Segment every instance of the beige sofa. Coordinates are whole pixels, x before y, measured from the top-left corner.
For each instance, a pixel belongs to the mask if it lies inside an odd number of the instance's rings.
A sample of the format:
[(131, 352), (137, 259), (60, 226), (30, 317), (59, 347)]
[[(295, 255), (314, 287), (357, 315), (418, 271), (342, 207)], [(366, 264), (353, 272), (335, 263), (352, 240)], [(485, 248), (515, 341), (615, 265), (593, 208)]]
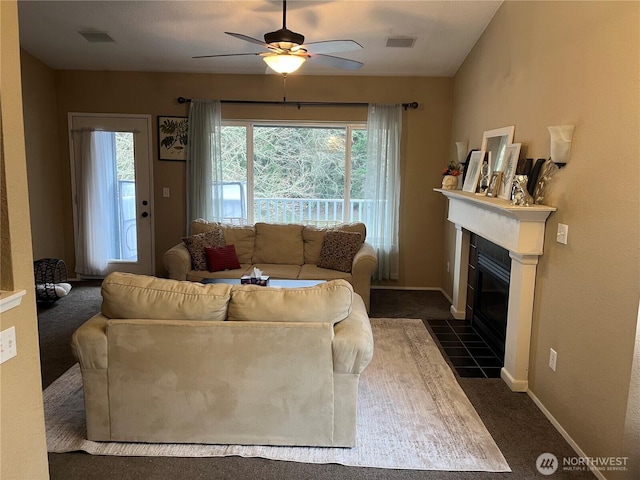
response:
[(311, 287), (290, 289), (250, 285), (204, 284), (113, 272), (102, 282), (102, 311), (83, 324), (72, 336), (72, 347), (82, 370), (88, 439), (97, 441), (328, 446), (350, 447), (355, 445), (357, 392), (360, 375), (373, 356), (373, 336), (363, 301), (345, 280), (330, 281)]
[(361, 235), (360, 246), (353, 258), (349, 271), (318, 267), (323, 251), (325, 237), (329, 229), (295, 224), (279, 224), (259, 223), (249, 226), (232, 225), (209, 222), (199, 219), (191, 223), (190, 235), (202, 234), (217, 228), (222, 229), (226, 245), (234, 245), (240, 265), (239, 269), (211, 272), (204, 270), (194, 270), (191, 255), (183, 241), (163, 254), (163, 264), (168, 273), (169, 278), (180, 280), (201, 281), (205, 278), (239, 278), (257, 267), (272, 278), (281, 279), (299, 279), (322, 280), (344, 279), (351, 283), (354, 289), (362, 298), (368, 312), (370, 307), (370, 291), (371, 277), (377, 267), (377, 258), (374, 248), (366, 242), (366, 226), (362, 223), (343, 224), (332, 229), (353, 234), (357, 233)]

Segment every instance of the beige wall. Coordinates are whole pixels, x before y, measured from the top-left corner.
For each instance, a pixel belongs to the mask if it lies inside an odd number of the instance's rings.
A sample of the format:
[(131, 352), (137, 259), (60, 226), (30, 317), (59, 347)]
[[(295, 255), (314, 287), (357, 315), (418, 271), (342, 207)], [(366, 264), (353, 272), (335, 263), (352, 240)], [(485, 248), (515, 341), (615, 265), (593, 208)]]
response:
[[(415, 101), (420, 103), (419, 109), (406, 111), (403, 118), (403, 153), (401, 213), (400, 218), (400, 281), (386, 283), (393, 286), (428, 287), (439, 288), (441, 284), (442, 232), (442, 209), (445, 201), (430, 190), (440, 185), (442, 168), (446, 163), (450, 151), (451, 99), (453, 82), (450, 78), (307, 77), (292, 75), (287, 81), (286, 95), (289, 100), (397, 103)], [(63, 184), (64, 238), (72, 238), (72, 221), (68, 143), (62, 140), (67, 138), (67, 112), (131, 113), (152, 114), (155, 128), (157, 115), (187, 115), (189, 105), (178, 105), (176, 97), (234, 99), (281, 100), (283, 93), (282, 79), (275, 75), (217, 75), (168, 73), (56, 71), (58, 115), (58, 134), (60, 141), (60, 168)], [(184, 233), (185, 217), (184, 187), (185, 181), (185, 163), (157, 161), (157, 139), (154, 132), (153, 144), (154, 152), (153, 170), (154, 182), (156, 260), (157, 275), (165, 275), (160, 257), (169, 248), (179, 242)], [(366, 120), (366, 108), (293, 108), (225, 104), (222, 116), (227, 119), (261, 119)], [(73, 271), (73, 241), (65, 241), (65, 257), (69, 270)], [(170, 187), (171, 198), (162, 198), (162, 187)]]
[[(2, 277), (9, 273), (12, 277), (13, 290), (27, 290), (19, 306), (1, 314), (0, 321), (0, 331), (13, 326), (16, 332), (17, 356), (0, 365), (0, 436), (1, 440), (0, 459), (0, 477), (4, 480), (49, 479), (48, 470), (41, 385), (37, 322), (33, 281), (33, 270), (31, 244), (28, 240), (31, 234), (24, 139), (17, 12), (16, 1), (1, 1), (0, 6), (0, 96), (2, 131), (2, 173), (6, 178), (3, 200), (7, 207), (2, 226), (2, 237), (10, 241), (10, 251), (2, 250)], [(12, 272), (3, 271), (8, 265)], [(10, 256), (9, 261), (5, 261), (5, 256)]]
[(61, 158), (59, 132), (57, 126), (56, 88), (54, 71), (23, 50), (21, 56), (24, 120), (25, 118), (25, 137), (31, 217), (33, 255), (35, 259), (46, 258), (64, 258), (66, 241), (73, 243), (73, 236), (65, 236), (64, 225), (64, 206), (62, 202), (62, 173), (61, 162), (69, 160)]
[[(639, 158), (639, 2), (505, 2), (455, 76), (452, 139), (469, 139), (471, 147), (479, 148), (483, 130), (515, 124), (515, 140), (527, 147), (529, 158), (549, 157), (548, 125), (576, 124), (570, 164), (555, 176), (548, 203), (559, 208), (548, 220), (544, 254), (540, 260), (536, 285), (529, 388), (584, 451), (591, 456), (621, 455), (639, 296)], [(569, 224), (568, 246), (555, 243), (557, 223)], [(554, 374), (547, 366), (550, 347), (558, 351), (557, 370)], [(443, 261), (452, 261), (450, 240)], [(451, 278), (443, 283), (451, 292)], [(445, 236), (450, 239), (451, 225)]]

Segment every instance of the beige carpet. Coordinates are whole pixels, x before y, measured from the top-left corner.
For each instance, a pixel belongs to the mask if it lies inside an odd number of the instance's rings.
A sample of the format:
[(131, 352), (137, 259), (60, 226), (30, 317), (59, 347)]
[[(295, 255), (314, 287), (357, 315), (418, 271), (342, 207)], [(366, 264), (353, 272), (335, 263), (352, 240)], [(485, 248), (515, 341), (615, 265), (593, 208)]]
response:
[(501, 452), (462, 390), (421, 320), (411, 319), (371, 319), (375, 343), (374, 358), (361, 377), (358, 405), (357, 448), (266, 447), (262, 446), (113, 443), (92, 442), (85, 439), (86, 432), (80, 370), (77, 364), (45, 390), (44, 395), (48, 451), (60, 453), (79, 450), (98, 455), (203, 457), (230, 456), (253, 457), (309, 463), (334, 463), (351, 466), (422, 470), (479, 471), (504, 472), (510, 469)]

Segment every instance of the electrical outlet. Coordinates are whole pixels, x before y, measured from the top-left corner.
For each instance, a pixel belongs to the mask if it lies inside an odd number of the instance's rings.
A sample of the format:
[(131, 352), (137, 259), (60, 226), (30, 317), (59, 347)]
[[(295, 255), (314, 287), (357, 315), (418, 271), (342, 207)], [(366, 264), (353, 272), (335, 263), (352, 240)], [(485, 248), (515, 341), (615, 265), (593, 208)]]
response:
[(17, 349), (16, 342), (15, 327), (11, 327), (1, 332), (0, 333), (0, 363), (2, 363), (17, 355)]
[(556, 372), (557, 356), (557, 352), (552, 348), (550, 348), (549, 363), (549, 367), (552, 371)]

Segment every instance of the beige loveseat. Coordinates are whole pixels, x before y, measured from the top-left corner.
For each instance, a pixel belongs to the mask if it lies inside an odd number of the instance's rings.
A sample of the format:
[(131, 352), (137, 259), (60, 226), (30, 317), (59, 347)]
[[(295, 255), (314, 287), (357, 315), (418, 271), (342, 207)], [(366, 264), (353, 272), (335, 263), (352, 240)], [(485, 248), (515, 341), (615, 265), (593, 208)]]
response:
[(82, 370), (88, 439), (96, 441), (327, 446), (354, 447), (356, 436), (356, 408), (359, 377), (373, 356), (373, 339), (370, 323), (362, 300), (343, 279), (304, 288), (280, 288), (251, 285), (204, 284), (113, 272), (102, 282), (102, 311), (86, 322), (73, 334), (72, 347)]
[[(248, 226), (231, 225), (209, 222), (199, 219), (191, 223), (190, 233), (192, 236), (221, 229), (225, 245), (234, 245), (240, 268), (229, 270), (211, 272), (205, 269), (195, 269), (190, 252), (183, 241), (163, 254), (163, 264), (170, 278), (180, 280), (201, 281), (205, 278), (239, 278), (257, 267), (270, 277), (276, 279), (297, 279), (322, 280), (343, 279), (348, 281), (362, 298), (368, 312), (370, 307), (370, 289), (371, 277), (377, 267), (377, 257), (374, 249), (366, 240), (366, 226), (362, 223), (343, 224), (330, 229), (294, 224), (281, 224), (259, 223)], [(329, 248), (325, 241), (328, 232), (345, 232), (345, 236), (360, 234), (357, 250), (348, 268), (340, 270), (332, 268), (322, 268), (323, 253), (326, 260), (328, 254), (335, 253), (346, 248)]]

